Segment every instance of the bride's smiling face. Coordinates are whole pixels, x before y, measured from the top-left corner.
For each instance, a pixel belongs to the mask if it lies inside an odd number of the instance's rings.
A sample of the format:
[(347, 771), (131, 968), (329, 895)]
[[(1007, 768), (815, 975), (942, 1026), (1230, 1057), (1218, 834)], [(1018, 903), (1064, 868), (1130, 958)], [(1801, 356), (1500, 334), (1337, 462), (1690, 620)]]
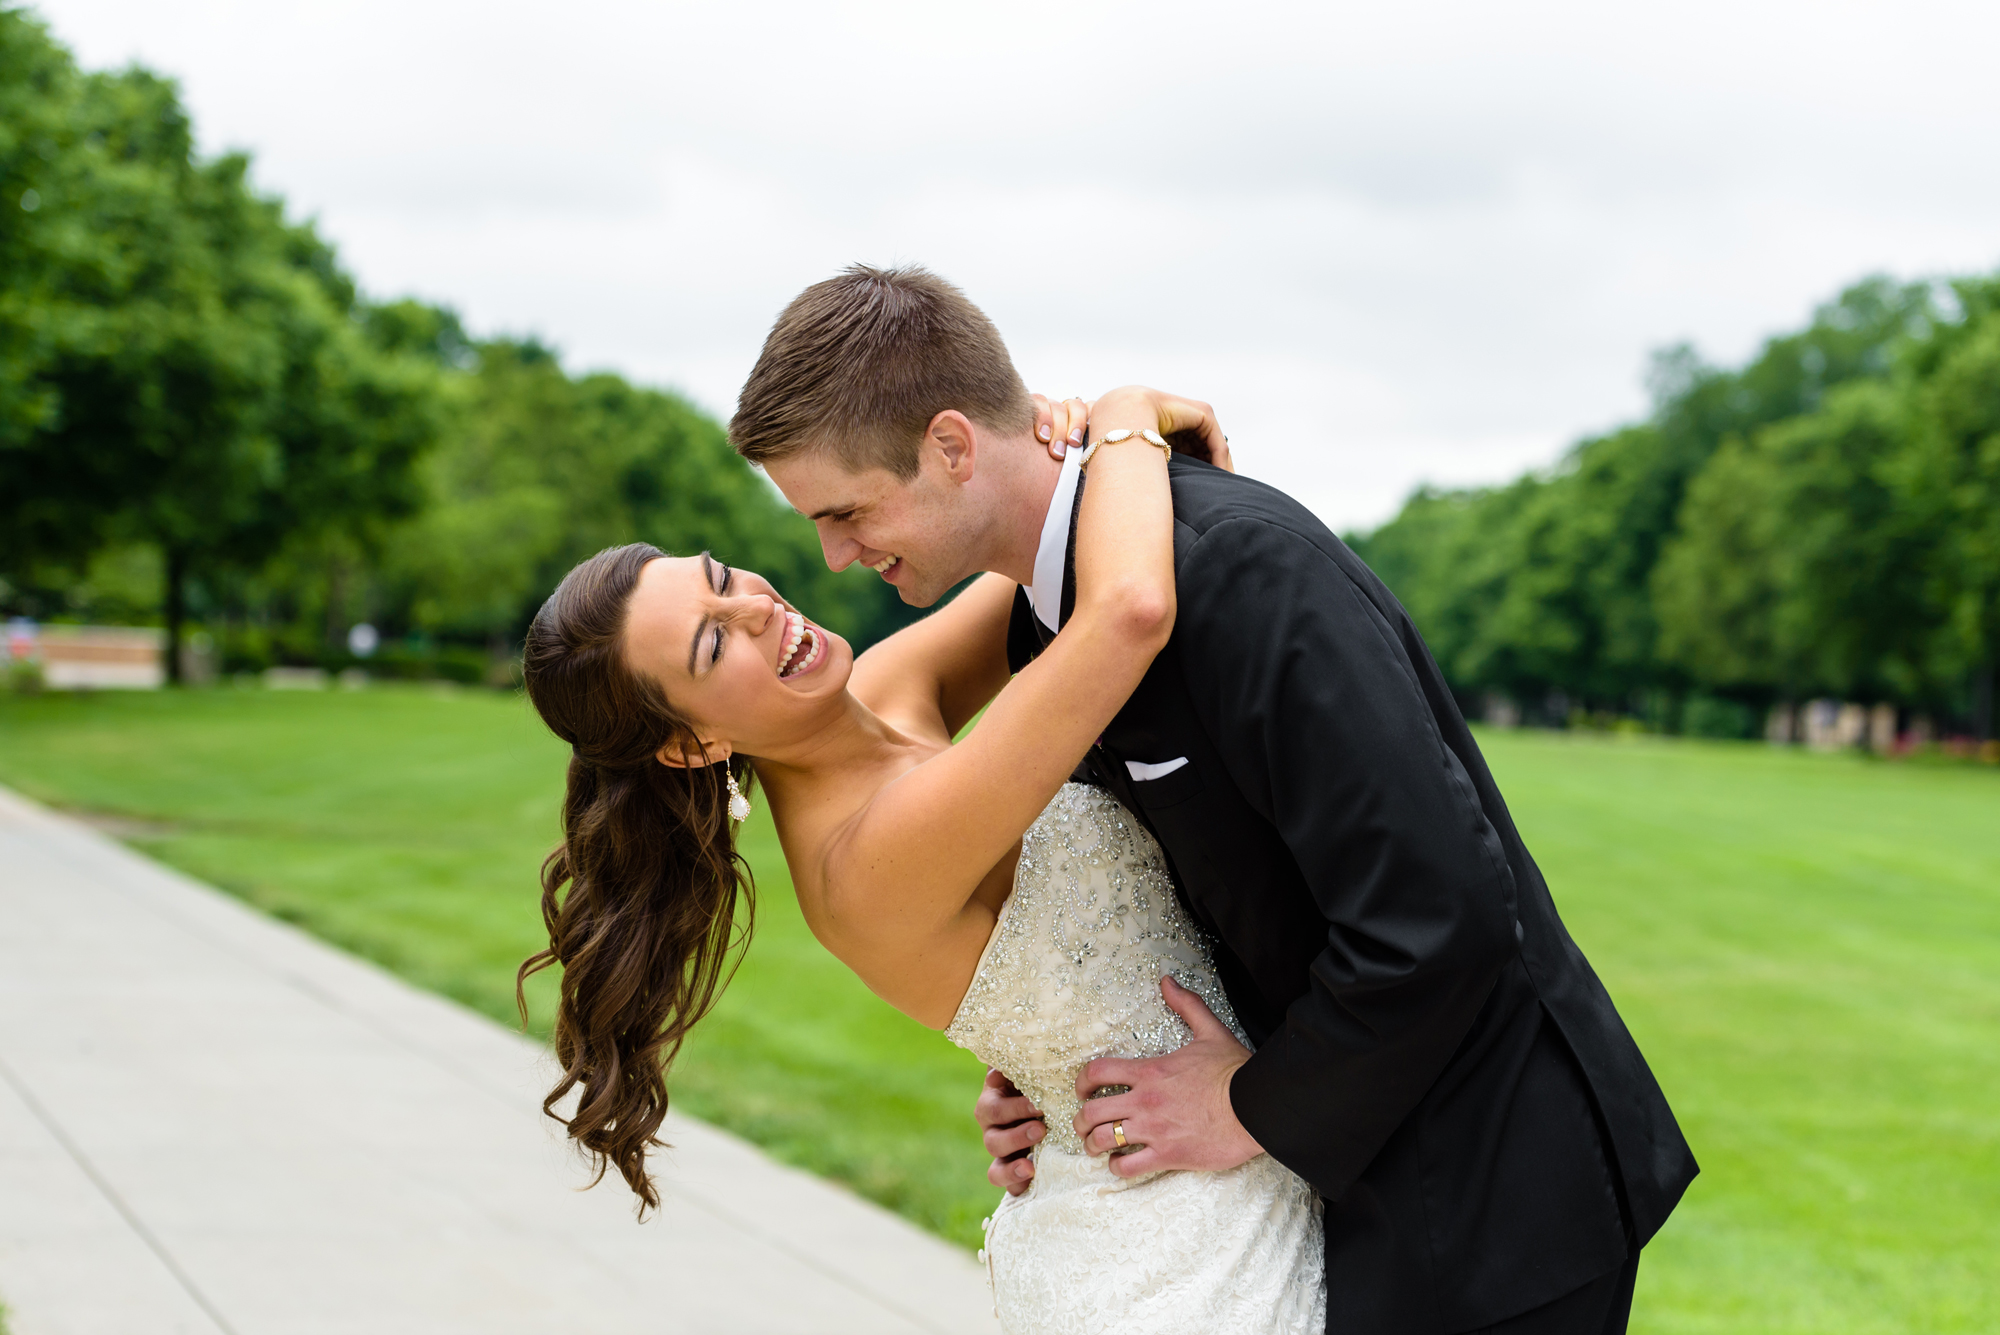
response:
[(632, 669), (655, 681), (711, 749), (762, 755), (796, 735), (821, 704), (844, 691), (854, 663), (847, 641), (818, 627), (790, 608), (762, 576), (723, 565), (705, 554), (695, 557), (654, 559), (644, 567), (629, 601), (624, 636), (625, 656)]

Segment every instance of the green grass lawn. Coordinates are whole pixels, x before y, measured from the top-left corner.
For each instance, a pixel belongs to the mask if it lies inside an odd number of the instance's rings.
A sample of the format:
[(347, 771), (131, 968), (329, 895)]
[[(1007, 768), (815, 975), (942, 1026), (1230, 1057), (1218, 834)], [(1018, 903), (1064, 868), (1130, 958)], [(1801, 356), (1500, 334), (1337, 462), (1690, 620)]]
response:
[[(484, 691), (384, 687), (364, 692), (289, 693), (254, 690), (0, 698), (0, 782), (59, 807), (117, 817), (109, 826), (142, 850), (357, 953), (511, 1024), (517, 1022), (512, 980), (522, 958), (541, 945), (537, 869), (554, 840), (566, 753), (520, 699)], [(798, 911), (769, 818), (759, 803), (744, 840), (759, 883), (756, 940), (719, 1008), (692, 1036), (669, 1081), (676, 1106), (736, 1130), (792, 1163), (838, 1179), (970, 1247), (992, 1202), (971, 1110), (985, 1067), (880, 1001), (812, 939)], [(529, 991), (535, 1030), (547, 1033), (554, 979), (543, 973)]]
[[(1784, 753), (1759, 746), (1491, 732), (1481, 739), (1575, 934), (1609, 985), (1680, 1115), (1705, 1172), (1646, 1258), (1634, 1330), (1652, 1332), (1938, 1332), (2000, 1329), (2000, 845), (2000, 772)], [(0, 699), (0, 780), (56, 805), (114, 817), (113, 827), (147, 851), (425, 984), (508, 1018), (514, 965), (536, 942), (534, 869), (552, 839), (563, 755), (517, 700), (479, 692), (407, 690), (281, 695), (253, 690)], [(760, 887), (758, 938), (719, 1012), (692, 1041), (672, 1083), (681, 1105), (750, 1136), (789, 1161), (834, 1176), (968, 1245), (992, 1202), (969, 1112), (979, 1064), (879, 1002), (814, 944), (799, 918), (769, 827), (760, 813), (748, 831)]]

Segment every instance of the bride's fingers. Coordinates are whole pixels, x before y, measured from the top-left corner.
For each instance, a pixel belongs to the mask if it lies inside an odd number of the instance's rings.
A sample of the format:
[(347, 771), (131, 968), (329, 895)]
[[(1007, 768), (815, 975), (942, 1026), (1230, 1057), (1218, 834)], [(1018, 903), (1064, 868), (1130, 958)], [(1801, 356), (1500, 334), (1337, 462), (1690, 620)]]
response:
[(1071, 398), (1053, 401), (1051, 406), (1052, 436), (1046, 443), (1052, 457), (1059, 459), (1081, 443), (1084, 425), (1086, 419), (1081, 399)]
[(1079, 398), (1056, 399), (1038, 394), (1030, 394), (1035, 410), (1035, 437), (1048, 448), (1052, 457), (1059, 459), (1071, 448), (1082, 444), (1088, 421), (1090, 402)]
[(1073, 397), (1065, 401), (1064, 406), (1068, 413), (1066, 439), (1070, 448), (1080, 447), (1084, 442), (1088, 424), (1090, 406), (1088, 401)]
[(1234, 471), (1226, 436), (1222, 432), (1212, 406), (1204, 402), (1184, 399), (1174, 396), (1163, 396), (1160, 408), (1163, 419), (1169, 419), (1162, 434), (1189, 433), (1199, 438), (1202, 449), (1196, 456), (1229, 471)]
[(1056, 430), (1057, 419), (1062, 413), (1056, 401), (1037, 393), (1031, 393), (1030, 397), (1034, 407), (1036, 439), (1046, 444), (1060, 438)]

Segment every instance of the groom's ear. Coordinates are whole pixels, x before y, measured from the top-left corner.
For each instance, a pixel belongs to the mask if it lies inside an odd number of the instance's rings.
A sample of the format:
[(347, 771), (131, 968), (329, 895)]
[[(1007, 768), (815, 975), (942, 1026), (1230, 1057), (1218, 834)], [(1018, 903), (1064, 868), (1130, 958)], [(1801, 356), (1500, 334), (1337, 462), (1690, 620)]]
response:
[(935, 415), (928, 426), (922, 448), (939, 459), (950, 479), (962, 484), (970, 481), (976, 469), (977, 457), (977, 435), (972, 423), (963, 413), (956, 410), (945, 410)]

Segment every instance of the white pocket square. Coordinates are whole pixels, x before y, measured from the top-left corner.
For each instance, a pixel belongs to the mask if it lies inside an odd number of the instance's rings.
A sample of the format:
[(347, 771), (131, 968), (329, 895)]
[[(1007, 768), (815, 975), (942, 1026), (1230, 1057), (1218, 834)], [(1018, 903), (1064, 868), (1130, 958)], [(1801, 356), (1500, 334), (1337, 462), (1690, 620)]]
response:
[(1147, 763), (1132, 761), (1125, 762), (1132, 779), (1136, 781), (1145, 781), (1160, 778), (1189, 764), (1188, 758), (1184, 756), (1167, 761), (1155, 763)]

